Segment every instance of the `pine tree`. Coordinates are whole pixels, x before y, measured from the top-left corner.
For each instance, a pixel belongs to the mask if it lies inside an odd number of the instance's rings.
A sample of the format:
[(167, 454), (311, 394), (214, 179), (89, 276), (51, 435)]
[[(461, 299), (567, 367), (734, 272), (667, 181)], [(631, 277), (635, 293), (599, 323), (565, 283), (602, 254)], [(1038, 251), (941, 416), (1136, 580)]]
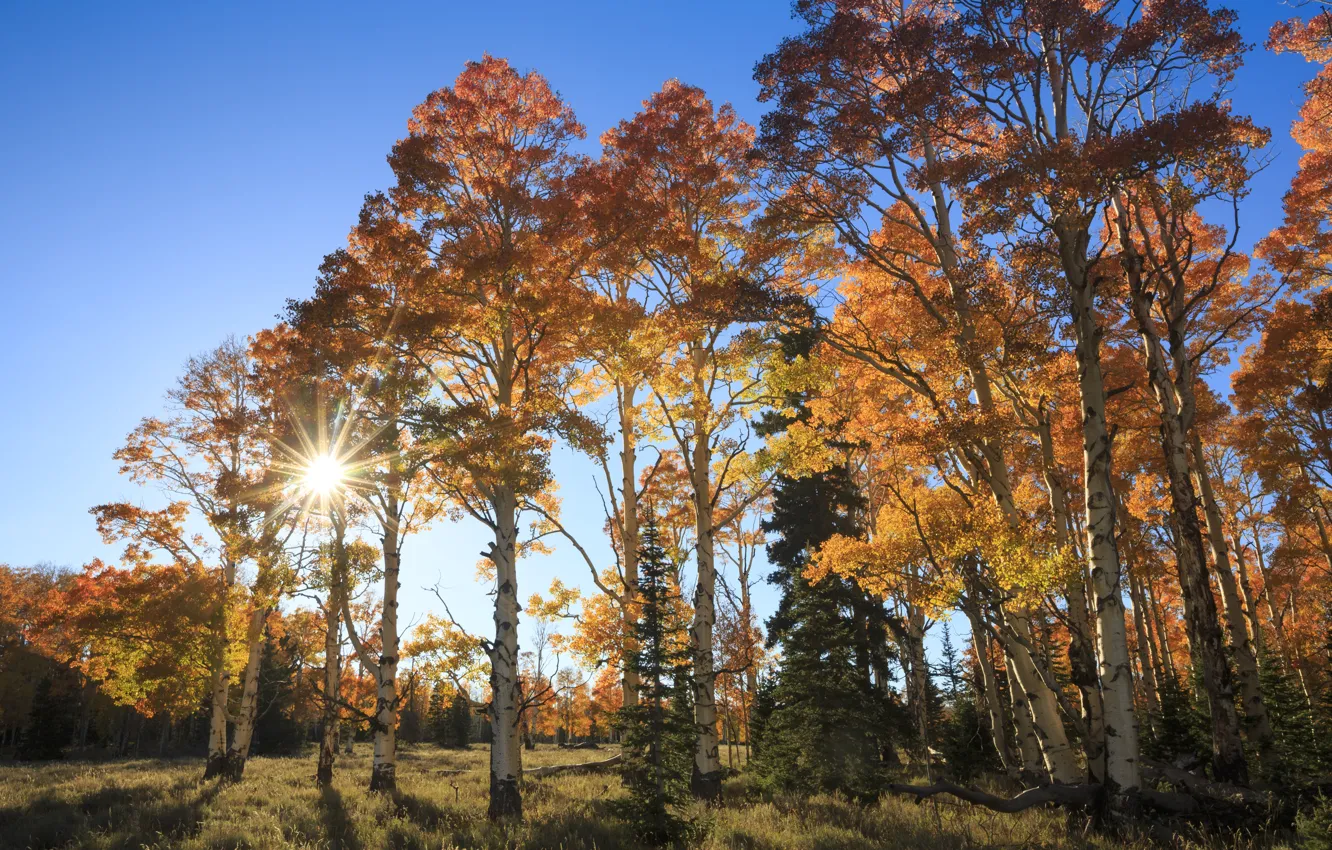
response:
[(430, 739), (435, 743), (441, 746), (450, 746), (451, 727), (449, 723), (446, 687), (443, 682), (436, 682), (432, 688), (427, 707), (426, 723)]
[(471, 735), (471, 706), (470, 699), (461, 689), (457, 689), (448, 707), (446, 721), (449, 732), (449, 747), (464, 749), (469, 747)]
[(1275, 774), (1263, 777), (1270, 782), (1286, 782), (1318, 773), (1323, 762), (1315, 713), (1311, 708), (1295, 675), (1277, 658), (1264, 654), (1260, 661), (1260, 685), (1269, 711), (1277, 757)]
[[(898, 728), (890, 701), (870, 677), (876, 661), (886, 660), (886, 641), (877, 650), (883, 658), (875, 658), (871, 638), (875, 612), (883, 606), (847, 580), (831, 575), (812, 585), (805, 576), (810, 553), (836, 534), (852, 536), (860, 533), (856, 517), (865, 507), (847, 469), (834, 467), (826, 471), (799, 478), (780, 476), (775, 481), (771, 516), (762, 526), (772, 536), (767, 555), (774, 568), (768, 580), (783, 591), (777, 611), (767, 622), (769, 646), (780, 643), (783, 651), (782, 668), (764, 696), (753, 764), (761, 780), (771, 788), (796, 791), (837, 790), (859, 796), (874, 795), (882, 781), (881, 753), (891, 751)], [(786, 399), (789, 413), (767, 414), (758, 427), (764, 435), (784, 431), (792, 422), (808, 419), (805, 397), (794, 392)], [(782, 354), (789, 363), (812, 352), (817, 338), (815, 331), (797, 331), (782, 336)]]
[(976, 682), (978, 672), (973, 662), (972, 669), (967, 669), (951, 638), (950, 630), (945, 622), (940, 664), (936, 673), (944, 681), (938, 691), (945, 709), (934, 733), (934, 744), (943, 756), (949, 778), (960, 783), (970, 782), (986, 772), (1000, 768), (997, 752), (978, 706), (980, 695)]
[(72, 741), (76, 723), (73, 707), (76, 703), (71, 675), (64, 671), (57, 669), (40, 679), (35, 689), (27, 727), (23, 733), (15, 756), (21, 761), (62, 759), (64, 755), (64, 750)]
[(1206, 719), (1201, 717), (1195, 706), (1189, 689), (1168, 671), (1160, 671), (1159, 697), (1160, 711), (1155, 724), (1145, 724), (1142, 745), (1143, 754), (1154, 760), (1169, 763), (1181, 761), (1204, 765), (1210, 758), (1211, 747), (1206, 728)]
[(776, 790), (796, 792), (840, 791), (863, 799), (877, 793), (884, 778), (877, 737), (883, 726), (884, 711), (872, 693), (865, 688), (853, 654), (854, 636), (844, 612), (828, 605), (825, 593), (801, 579), (788, 596), (792, 625), (783, 641), (784, 657), (773, 694), (774, 707), (765, 721), (754, 767), (764, 784)]
[(620, 709), (618, 722), (622, 732), (623, 778), (630, 795), (618, 805), (643, 840), (658, 846), (682, 839), (689, 826), (677, 810), (689, 797), (694, 731), (688, 647), (683, 625), (674, 614), (673, 589), (669, 581), (670, 561), (661, 545), (656, 522), (650, 517), (640, 531), (638, 596), (640, 608), (633, 632), (639, 650), (627, 656), (626, 663), (640, 678), (639, 704)]

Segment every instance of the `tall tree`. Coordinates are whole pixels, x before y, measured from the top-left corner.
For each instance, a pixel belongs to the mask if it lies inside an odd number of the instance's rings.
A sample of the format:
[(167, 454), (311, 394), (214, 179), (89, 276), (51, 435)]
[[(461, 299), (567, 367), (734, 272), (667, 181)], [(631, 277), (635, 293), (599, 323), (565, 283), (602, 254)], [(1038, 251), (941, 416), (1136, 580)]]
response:
[[(716, 534), (746, 502), (735, 503), (718, 515), (722, 497), (749, 470), (738, 426), (747, 408), (758, 402), (762, 385), (754, 371), (761, 340), (739, 328), (742, 320), (759, 305), (759, 294), (776, 286), (787, 247), (779, 240), (767, 239), (752, 227), (756, 170), (747, 155), (754, 135), (728, 105), (716, 110), (701, 90), (672, 80), (644, 103), (643, 111), (604, 134), (606, 155), (622, 173), (626, 193), (635, 200), (626, 235), (643, 261), (641, 272), (645, 288), (668, 310), (666, 363), (652, 384), (659, 420), (676, 444), (690, 481), (697, 571), (691, 637), (695, 653), (693, 679), (697, 734), (693, 787), (695, 795), (715, 800), (721, 793), (721, 768), (718, 744), (713, 646), (716, 611)], [(750, 489), (756, 499), (763, 490)]]
[[(240, 342), (229, 340), (209, 354), (191, 359), (177, 385), (168, 392), (170, 418), (146, 417), (115, 456), (135, 482), (156, 484), (177, 501), (159, 512), (124, 503), (103, 505), (93, 509), (99, 529), (107, 541), (127, 539), (126, 562), (147, 565), (155, 553), (166, 554), (173, 562), (216, 572), (217, 583), (212, 622), (211, 707), (207, 775), (242, 778), (255, 714), (263, 621), (283, 591), (286, 573), (283, 542), (295, 526), (285, 521), (293, 506), (283, 492), (272, 462), (272, 423), (266, 420), (251, 358)], [(244, 635), (239, 642), (247, 656), (238, 707), (231, 708), (233, 617), (238, 605), (246, 613)], [(193, 514), (212, 534), (202, 539), (185, 531), (185, 522)], [(243, 565), (254, 566), (254, 582), (248, 587), (240, 583)], [(234, 735), (228, 737), (228, 721), (235, 723)]]
[(492, 724), (490, 817), (521, 816), (519, 730), (521, 703), (519, 676), (517, 559), (525, 548), (518, 539), (518, 513), (539, 503), (554, 513), (548, 462), (552, 433), (562, 433), (577, 446), (590, 449), (598, 434), (590, 422), (561, 404), (582, 301), (575, 279), (591, 249), (582, 235), (582, 217), (571, 179), (580, 162), (568, 149), (585, 131), (540, 74), (521, 74), (505, 61), (488, 57), (468, 64), (452, 86), (435, 91), (413, 112), (408, 135), (396, 145), (389, 159), (397, 180), (389, 198), (396, 221), (385, 235), (399, 262), (413, 267), (418, 290), (403, 320), (411, 341), (404, 355), (426, 368), (433, 390), (418, 425), (438, 449), (430, 471), (436, 487), (462, 510), (490, 528), (495, 538), (485, 556), (495, 576), (495, 636), (487, 645), (491, 663)]

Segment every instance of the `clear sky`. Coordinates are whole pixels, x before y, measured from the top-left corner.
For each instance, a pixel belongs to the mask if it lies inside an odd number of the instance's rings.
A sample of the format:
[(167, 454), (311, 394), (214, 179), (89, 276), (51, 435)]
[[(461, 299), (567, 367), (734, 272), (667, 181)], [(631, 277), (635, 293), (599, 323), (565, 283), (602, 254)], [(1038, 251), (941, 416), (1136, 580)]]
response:
[[(754, 123), (761, 115), (752, 65), (796, 27), (784, 0), (549, 0), (500, 3), (85, 3), (9, 0), (0, 12), (0, 383), (0, 563), (77, 565), (119, 555), (96, 536), (88, 507), (111, 500), (155, 501), (119, 474), (111, 455), (140, 418), (161, 411), (164, 392), (189, 356), (271, 325), (287, 299), (308, 294), (321, 256), (342, 244), (365, 193), (390, 184), (385, 155), (404, 131), (410, 109), (434, 89), (451, 83), (466, 61), (488, 52), (546, 75), (588, 128), (591, 153), (597, 136), (673, 76), (701, 87)], [(1236, 0), (1242, 31), (1255, 48), (1236, 82), (1235, 107), (1273, 130), (1272, 162), (1243, 209), (1241, 244), (1247, 245), (1274, 226), (1299, 153), (1287, 134), (1311, 68), (1293, 56), (1274, 56), (1261, 49), (1270, 23), (1297, 11), (1275, 0)], [(442, 580), (464, 625), (489, 629), (489, 601), (472, 573), (486, 536), (477, 524), (436, 528), (405, 545), (402, 611), (407, 622), (431, 606), (421, 587)], [(590, 463), (562, 454), (555, 460), (570, 524), (585, 538), (599, 538), (602, 514)], [(531, 559), (519, 568), (522, 597), (558, 576), (591, 587), (577, 554), (562, 546), (555, 555)], [(757, 598), (765, 615), (776, 600), (766, 590)]]

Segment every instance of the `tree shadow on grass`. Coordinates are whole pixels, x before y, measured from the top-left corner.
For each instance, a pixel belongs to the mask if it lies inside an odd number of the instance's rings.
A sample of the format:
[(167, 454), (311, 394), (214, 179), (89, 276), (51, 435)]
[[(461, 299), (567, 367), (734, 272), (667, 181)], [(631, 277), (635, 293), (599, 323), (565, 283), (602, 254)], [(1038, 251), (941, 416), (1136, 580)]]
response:
[(434, 829), (457, 830), (467, 826), (470, 819), (457, 810), (448, 808), (426, 798), (397, 789), (392, 792), (392, 799), (397, 812), (402, 816), (425, 828)]
[(557, 847), (567, 850), (597, 850), (601, 848), (632, 848), (641, 846), (628, 825), (601, 806), (584, 807), (529, 821), (527, 825), (527, 833), (520, 846), (526, 850), (544, 850)]
[(325, 786), (321, 793), (321, 802), (325, 832), (332, 850), (362, 850), (362, 845), (356, 835), (354, 827), (340, 792), (331, 786)]
[(130, 787), (108, 787), (77, 799), (63, 800), (50, 796), (37, 797), (27, 806), (0, 809), (0, 847), (22, 847), (38, 850), (69, 845), (81, 836), (96, 832), (114, 836), (113, 846), (139, 846), (143, 835), (160, 833), (174, 838), (185, 837), (199, 831), (203, 808), (219, 793), (220, 783), (209, 782), (194, 799), (182, 802), (171, 800), (175, 793), (198, 782), (190, 780), (172, 786), (164, 791)]

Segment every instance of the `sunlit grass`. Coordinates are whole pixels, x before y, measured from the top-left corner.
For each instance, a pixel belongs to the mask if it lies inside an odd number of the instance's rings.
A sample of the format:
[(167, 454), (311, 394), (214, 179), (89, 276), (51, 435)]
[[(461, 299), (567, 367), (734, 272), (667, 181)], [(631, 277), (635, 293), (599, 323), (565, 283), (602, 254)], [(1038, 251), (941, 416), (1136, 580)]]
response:
[[(487, 822), (487, 752), (481, 745), (459, 753), (428, 746), (406, 747), (399, 760), (399, 792), (392, 796), (370, 795), (364, 788), (370, 772), (369, 746), (359, 744), (356, 756), (340, 756), (335, 784), (321, 791), (313, 782), (313, 758), (254, 758), (241, 785), (200, 782), (202, 763), (196, 759), (0, 766), (0, 848), (320, 848), (324, 850), (378, 850), (382, 848), (607, 849), (639, 847), (629, 827), (615, 816), (607, 802), (623, 794), (615, 774), (566, 775), (526, 781), (524, 790), (525, 820), (522, 824), (496, 825)], [(894, 797), (866, 807), (828, 796), (805, 799), (762, 796), (743, 775), (726, 782), (726, 804), (719, 809), (694, 808), (690, 813), (700, 827), (694, 846), (711, 850), (870, 850), (874, 848), (1112, 848), (1123, 844), (1079, 837), (1059, 811), (1032, 811), (1013, 817), (944, 802), (919, 805)], [(585, 751), (543, 747), (523, 755), (528, 766), (600, 760), (615, 750)]]

